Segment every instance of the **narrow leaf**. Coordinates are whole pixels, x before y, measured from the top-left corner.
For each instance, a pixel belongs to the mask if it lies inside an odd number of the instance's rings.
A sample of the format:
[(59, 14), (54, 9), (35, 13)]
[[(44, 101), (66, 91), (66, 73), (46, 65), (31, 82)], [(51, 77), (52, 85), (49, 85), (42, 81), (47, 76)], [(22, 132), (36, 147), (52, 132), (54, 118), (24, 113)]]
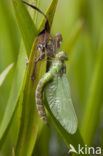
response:
[(74, 28), (73, 26), (73, 29), (70, 34), (67, 42), (67, 44), (66, 48), (67, 46), (66, 51), (68, 51), (68, 56), (70, 56), (73, 49), (75, 45), (76, 41), (77, 41), (83, 26), (84, 22), (83, 20), (78, 20), (75, 26)]
[(0, 140), (1, 140), (7, 128), (10, 123), (12, 117), (15, 109), (16, 107), (16, 106), (20, 93), (23, 81), (25, 68), (25, 57), (26, 55), (24, 50), (22, 49), (21, 49), (18, 59), (18, 61), (16, 67), (14, 79), (11, 91), (10, 90), (10, 95), (7, 105), (3, 119), (0, 126)]
[(84, 115), (82, 126), (82, 130), (81, 130), (84, 140), (87, 143), (85, 144), (91, 145), (93, 141), (94, 136), (99, 123), (98, 120), (99, 122), (99, 117), (100, 111), (102, 107), (103, 95), (102, 96), (103, 88), (103, 71), (102, 73), (103, 65), (103, 35), (102, 38), (101, 43), (100, 45), (98, 58), (95, 68), (92, 81), (90, 89), (89, 96), (87, 103), (87, 105)]
[[(52, 0), (50, 5), (47, 11), (46, 10), (46, 15), (49, 21), (50, 27), (51, 27), (53, 20), (56, 9), (58, 1), (59, 0)], [(40, 31), (44, 28), (45, 20), (45, 18), (43, 18), (43, 20), (40, 25), (39, 30)]]
[(30, 53), (30, 52), (34, 39), (37, 35), (38, 32), (35, 25), (34, 24), (31, 17), (30, 16), (25, 6), (22, 2), (21, 0), (12, 0), (12, 2), (14, 9), (17, 21), (17, 23), (19, 27), (23, 40), (27, 53), (28, 57)]
[[(44, 61), (39, 61), (37, 65), (35, 66), (35, 55), (39, 55), (38, 54), (37, 49), (38, 40), (37, 37), (34, 41), (30, 55), (29, 62), (29, 63), (26, 70), (25, 75), (24, 82), (22, 90), (23, 95), (23, 97), (21, 93), (20, 99), (23, 98), (23, 102), (22, 103), (23, 109), (21, 121), (21, 126), (18, 140), (16, 148), (16, 155), (19, 156), (30, 156), (32, 153), (36, 140), (38, 132), (38, 130), (40, 123), (40, 118), (37, 111), (35, 101), (35, 90), (38, 82), (40, 78), (44, 73), (45, 72), (46, 62)], [(54, 8), (51, 4), (50, 10), (52, 6), (51, 15), (53, 11), (53, 15), (54, 14), (55, 6)], [(32, 80), (31, 77), (34, 78), (32, 76), (36, 77), (36, 79), (35, 84)], [(48, 20), (52, 22), (53, 18), (49, 19)], [(39, 56), (36, 56), (37, 57)]]
[[(38, 132), (39, 125), (40, 123), (38, 114), (36, 109), (35, 100), (35, 88), (38, 82), (37, 79), (39, 75), (39, 72), (37, 76), (36, 74), (36, 79), (35, 83), (33, 82), (32, 77), (33, 73), (35, 69), (35, 49), (37, 45), (37, 40), (35, 40), (32, 48), (29, 60), (29, 64), (28, 65), (25, 73), (23, 85), (19, 100), (21, 101), (22, 99), (22, 108), (21, 125), (19, 135), (15, 151), (15, 155), (20, 156), (24, 156), (26, 154), (28, 156), (30, 156), (32, 152), (37, 136)], [(37, 67), (36, 69), (38, 72), (40, 67), (41, 62), (39, 62)], [(43, 69), (43, 65), (42, 68), (43, 72), (44, 71)]]
[(36, 35), (36, 30), (34, 26), (33, 22), (28, 12), (24, 6), (21, 2), (21, 0), (12, 0), (12, 2), (16, 16), (18, 25), (20, 29), (21, 33), (23, 37), (24, 46), (22, 42), (20, 52), (19, 54), (17, 63), (15, 73), (14, 79), (11, 91), (10, 92), (10, 96), (8, 100), (7, 106), (5, 112), (2, 122), (0, 126), (0, 140), (1, 140), (5, 132), (9, 125), (14, 112), (16, 107), (17, 102), (19, 98), (21, 89), (22, 87), (23, 81), (25, 70), (26, 64), (25, 60), (26, 54), (24, 47), (25, 44), (26, 50), (28, 54), (29, 55), (32, 44), (34, 39)]
[(9, 65), (0, 75), (0, 87), (2, 85), (6, 77), (12, 68), (14, 64), (13, 63)]

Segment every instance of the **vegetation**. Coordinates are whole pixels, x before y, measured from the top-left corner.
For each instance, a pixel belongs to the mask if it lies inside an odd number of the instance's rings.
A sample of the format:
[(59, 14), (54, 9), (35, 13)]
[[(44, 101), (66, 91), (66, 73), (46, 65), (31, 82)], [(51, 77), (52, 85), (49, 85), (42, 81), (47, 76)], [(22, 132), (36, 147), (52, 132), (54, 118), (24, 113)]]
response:
[[(37, 49), (37, 34), (43, 29), (45, 21), (40, 14), (24, 5), (20, 0), (1, 0), (0, 3), (0, 156), (48, 156), (55, 155), (64, 156), (68, 155), (68, 150), (71, 143), (78, 151), (78, 144), (97, 147), (103, 147), (103, 99), (102, 95), (103, 85), (103, 63), (102, 65), (103, 59), (103, 22), (102, 18), (103, 12), (103, 0), (80, 0), (76, 1), (74, 0), (70, 1), (56, 0), (51, 0), (51, 2), (47, 0), (28, 0), (28, 2), (34, 4), (42, 10), (47, 16), (50, 24), (52, 36), (58, 32), (62, 34), (63, 38), (62, 46), (60, 50), (66, 51), (69, 59), (67, 62), (67, 77), (70, 84), (72, 99), (78, 119), (78, 128), (75, 134), (69, 134), (59, 123), (48, 108), (48, 104), (45, 102), (47, 109), (49, 124), (49, 128), (40, 120), (35, 103), (35, 89), (40, 79), (46, 70), (46, 61), (39, 61), (36, 71), (36, 80), (34, 85), (30, 78), (34, 68), (35, 56)], [(29, 57), (29, 63), (26, 67), (25, 57)], [(77, 155), (74, 152), (73, 155)]]

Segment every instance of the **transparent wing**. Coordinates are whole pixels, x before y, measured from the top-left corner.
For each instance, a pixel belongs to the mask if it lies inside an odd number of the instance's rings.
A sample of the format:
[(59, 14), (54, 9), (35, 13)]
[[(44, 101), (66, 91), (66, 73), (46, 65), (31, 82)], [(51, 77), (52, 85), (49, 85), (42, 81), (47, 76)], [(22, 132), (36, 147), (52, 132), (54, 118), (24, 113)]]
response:
[(76, 114), (72, 103), (72, 99), (71, 99), (69, 83), (65, 74), (64, 74), (60, 77), (61, 76), (56, 76), (53, 80), (53, 81), (48, 84), (47, 85), (45, 88), (45, 93), (49, 107), (54, 116), (65, 129), (68, 133), (73, 134), (76, 132), (77, 128), (77, 123), (78, 125)]

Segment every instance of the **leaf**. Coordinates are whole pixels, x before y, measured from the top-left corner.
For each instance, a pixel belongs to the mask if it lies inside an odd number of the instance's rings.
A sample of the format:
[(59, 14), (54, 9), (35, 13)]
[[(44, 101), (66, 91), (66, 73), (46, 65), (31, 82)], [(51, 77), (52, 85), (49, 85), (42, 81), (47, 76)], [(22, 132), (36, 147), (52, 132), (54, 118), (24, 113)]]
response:
[(89, 99), (88, 97), (86, 108), (83, 119), (81, 131), (85, 142), (87, 143), (85, 144), (91, 145), (93, 141), (94, 136), (99, 123), (98, 120), (99, 122), (99, 117), (100, 111), (102, 107), (102, 105), (103, 97), (102, 99), (103, 94), (102, 96), (103, 86), (103, 74), (102, 70), (103, 66), (103, 37), (102, 35), (101, 43), (99, 48), (98, 57), (94, 72), (92, 81), (90, 88), (89, 95)]
[(19, 26), (21, 31), (21, 33), (23, 36), (24, 46), (22, 43), (16, 67), (14, 79), (11, 91), (10, 92), (10, 97), (9, 97), (7, 105), (3, 119), (0, 126), (0, 140), (1, 140), (6, 130), (10, 123), (12, 117), (15, 110), (18, 99), (20, 95), (20, 92), (22, 87), (23, 81), (25, 71), (26, 61), (25, 63), (26, 52), (25, 54), (24, 44), (29, 55), (31, 47), (34, 39), (36, 35), (35, 28), (32, 20), (28, 12), (24, 6), (21, 2), (20, 0), (17, 1), (13, 0), (12, 0), (12, 4), (13, 4), (17, 20)]
[[(40, 118), (37, 111), (35, 101), (35, 90), (38, 82), (41, 76), (44, 74), (46, 66), (46, 62), (44, 61), (39, 61), (37, 65), (35, 67), (35, 55), (38, 54), (37, 49), (38, 39), (37, 37), (34, 41), (30, 55), (29, 62), (29, 63), (26, 70), (25, 74), (24, 81), (22, 89), (22, 92), (20, 96), (20, 99), (23, 98), (22, 107), (23, 111), (22, 112), (21, 122), (21, 126), (18, 140), (15, 152), (17, 156), (25, 156), (23, 155), (29, 156), (31, 155), (36, 141), (37, 136), (40, 123)], [(34, 78), (31, 76), (36, 76), (36, 79), (35, 84), (32, 80), (31, 77)], [(52, 18), (48, 20), (51, 21), (54, 19)], [(53, 14), (55, 12), (52, 10)], [(55, 9), (55, 8), (52, 7), (52, 9)]]
[(77, 119), (74, 108), (72, 102), (71, 96), (70, 93), (70, 89), (68, 81), (65, 74), (64, 74), (60, 77), (56, 76), (53, 80), (53, 81), (48, 84), (45, 89), (46, 96), (48, 103), (50, 109), (54, 116), (62, 126), (68, 133), (73, 134), (76, 132), (77, 128)]
[(12, 2), (14, 9), (17, 21), (17, 23), (19, 27), (23, 40), (26, 50), (28, 56), (29, 56), (31, 49), (34, 39), (37, 35), (38, 33), (37, 29), (32, 20), (32, 19), (29, 14), (27, 10), (21, 0), (12, 0)]
[(7, 107), (6, 107), (4, 116), (0, 126), (0, 140), (1, 140), (6, 130), (9, 125), (15, 109), (16, 107), (16, 106), (20, 93), (23, 81), (25, 69), (25, 57), (26, 55), (24, 50), (22, 49), (21, 49), (18, 59), (16, 67), (14, 79), (11, 91), (10, 90), (10, 95), (7, 105)]
[(78, 20), (75, 26), (74, 28), (73, 26), (73, 29), (70, 34), (69, 37), (68, 42), (67, 40), (67, 44), (66, 48), (67, 46), (66, 51), (68, 51), (68, 56), (70, 56), (73, 49), (75, 45), (76, 41), (77, 41), (83, 26), (84, 22), (83, 20)]
[[(52, 0), (50, 5), (47, 11), (46, 10), (46, 15), (48, 19), (50, 27), (51, 27), (53, 20), (56, 9), (58, 1), (59, 0)], [(45, 20), (44, 16), (43, 19), (40, 25), (39, 30), (40, 31), (44, 28)]]
[[(18, 49), (19, 47), (18, 32), (16, 24), (14, 20), (14, 17), (12, 13), (12, 9), (10, 4), (10, 2), (8, 6), (8, 2), (4, 3), (6, 2), (2, 0), (0, 2), (0, 73), (10, 64), (13, 62), (16, 62), (17, 58)], [(12, 79), (13, 81), (15, 67), (13, 67), (13, 69), (8, 75), (5, 81), (1, 87), (0, 88), (0, 125), (4, 115), (5, 109), (7, 105), (7, 103), (9, 96), (10, 89), (12, 85)]]
[(15, 113), (13, 113), (12, 121), (11, 121), (9, 126), (6, 130), (6, 132), (2, 140), (2, 144), (0, 141), (0, 153), (3, 153), (4, 156), (8, 156), (6, 155), (10, 156), (12, 155), (11, 152), (11, 150), (15, 152), (15, 145), (17, 141), (19, 129), (20, 127), (20, 121), (21, 115), (22, 105), (19, 104), (21, 103), (17, 104), (17, 106), (15, 110)]
[[(35, 41), (32, 48), (31, 53), (29, 60), (29, 64), (28, 65), (25, 73), (23, 85), (19, 100), (22, 101), (22, 108), (21, 125), (19, 135), (15, 151), (15, 155), (19, 156), (22, 155), (22, 156), (26, 154), (27, 156), (31, 155), (35, 142), (37, 137), (39, 125), (40, 123), (38, 113), (36, 109), (35, 100), (35, 89), (37, 82), (38, 84), (37, 78), (35, 83), (33, 83), (32, 79), (31, 79), (35, 65), (35, 48), (37, 45), (36, 39)], [(40, 67), (36, 68), (38, 70), (39, 68)], [(39, 76), (35, 77), (38, 78), (38, 77)], [(38, 65), (39, 67), (39, 62)], [(44, 72), (43, 68), (42, 69)]]
[(6, 77), (12, 68), (14, 64), (14, 63), (10, 64), (0, 75), (0, 87), (2, 85)]

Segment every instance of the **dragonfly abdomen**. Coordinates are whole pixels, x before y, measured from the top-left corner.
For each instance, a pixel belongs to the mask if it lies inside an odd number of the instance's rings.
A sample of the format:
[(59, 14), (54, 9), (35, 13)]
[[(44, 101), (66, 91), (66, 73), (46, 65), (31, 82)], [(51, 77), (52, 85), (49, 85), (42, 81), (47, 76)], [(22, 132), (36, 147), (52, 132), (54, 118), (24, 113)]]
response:
[(52, 76), (50, 72), (49, 72), (45, 74), (39, 82), (36, 89), (36, 94), (35, 98), (36, 96), (36, 101), (37, 109), (41, 119), (42, 119), (46, 122), (44, 123), (47, 123), (47, 119), (45, 109), (43, 103), (43, 90), (46, 83), (51, 79), (52, 79), (53, 76)]
[(35, 98), (36, 96), (36, 101), (37, 109), (41, 119), (43, 119), (47, 124), (47, 119), (45, 110), (43, 104), (43, 84), (41, 80), (40, 81), (38, 85), (37, 86), (36, 90), (36, 94)]

